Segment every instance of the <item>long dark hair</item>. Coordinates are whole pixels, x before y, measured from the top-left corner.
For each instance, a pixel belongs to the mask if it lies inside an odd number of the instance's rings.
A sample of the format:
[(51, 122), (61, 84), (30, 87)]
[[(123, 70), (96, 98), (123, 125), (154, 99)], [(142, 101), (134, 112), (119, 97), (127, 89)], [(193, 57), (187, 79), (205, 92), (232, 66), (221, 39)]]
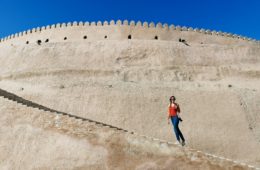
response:
[(172, 101), (174, 101), (176, 100), (176, 97), (175, 96), (171, 96), (169, 99), (171, 105)]

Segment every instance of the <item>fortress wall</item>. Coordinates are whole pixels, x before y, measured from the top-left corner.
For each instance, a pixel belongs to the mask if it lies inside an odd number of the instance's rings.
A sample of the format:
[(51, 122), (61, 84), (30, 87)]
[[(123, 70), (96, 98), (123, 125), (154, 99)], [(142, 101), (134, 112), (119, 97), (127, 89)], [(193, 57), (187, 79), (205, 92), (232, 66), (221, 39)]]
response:
[(26, 31), (14, 34), (5, 38), (1, 39), (0, 46), (4, 44), (11, 45), (17, 45), (26, 44), (26, 40), (30, 43), (35, 43), (40, 39), (43, 43), (47, 39), (51, 42), (61, 42), (65, 41), (63, 37), (67, 37), (67, 41), (83, 41), (85, 36), (87, 36), (87, 40), (102, 40), (106, 39), (111, 40), (126, 40), (130, 34), (132, 39), (155, 40), (156, 35), (159, 40), (172, 41), (176, 41), (178, 42), (180, 38), (185, 40), (189, 43), (202, 43), (209, 44), (213, 43), (218, 44), (224, 44), (249, 43), (254, 43), (254, 41), (248, 41), (248, 38), (232, 34), (213, 31), (201, 29), (196, 29), (177, 26), (176, 27), (173, 25), (169, 26), (166, 24), (162, 25), (160, 22), (156, 25), (153, 23), (148, 24), (147, 22), (142, 23), (137, 21), (137, 23), (125, 21), (123, 22), (119, 20), (115, 24), (114, 20), (109, 23), (105, 21), (104, 23), (98, 22), (85, 23), (81, 22), (66, 23), (60, 24), (60, 23), (47, 26), (34, 28)]
[[(166, 124), (166, 115), (169, 95), (175, 94), (182, 108), (184, 122), (180, 125), (190, 145), (208, 152), (249, 161), (256, 162), (259, 158), (259, 153), (254, 149), (260, 146), (253, 138), (252, 133), (248, 126), (248, 122), (245, 116), (246, 112), (239, 97), (234, 90), (244, 91), (239, 88), (242, 82), (251, 80), (245, 70), (257, 79), (252, 87), (259, 93), (259, 66), (260, 60), (259, 55), (260, 49), (254, 42), (215, 34), (211, 35), (207, 30), (195, 30), (158, 24), (118, 22), (106, 23), (75, 23), (59, 24), (27, 31), (27, 35), (15, 36), (0, 43), (0, 62), (2, 66), (0, 70), (0, 85), (5, 89), (21, 95), (27, 99), (40, 103), (49, 107), (122, 127), (168, 140), (174, 140), (172, 128)], [(185, 45), (179, 42), (179, 38), (185, 39), (190, 46)], [(241, 76), (238, 81), (232, 81), (234, 75)], [(42, 45), (36, 45), (38, 40), (42, 41)], [(133, 39), (128, 40), (129, 33)], [(153, 39), (156, 34), (159, 40)], [(258, 105), (255, 101), (250, 105)], [(30, 41), (27, 46), (25, 41)], [(222, 80), (223, 76), (228, 81)], [(245, 145), (251, 146), (245, 149)], [(107, 39), (103, 38), (107, 34)], [(246, 159), (244, 155), (249, 155)], [(86, 35), (87, 39), (82, 38)], [(45, 43), (46, 39), (50, 40)]]
[[(244, 70), (242, 66), (248, 64), (256, 64), (260, 62), (258, 55), (260, 49), (254, 49), (250, 46), (241, 47), (231, 46), (230, 47), (201, 44), (197, 45), (187, 46), (182, 43), (177, 42), (136, 40), (128, 41), (108, 41), (104, 40), (100, 41), (86, 41), (82, 40), (82, 42), (71, 42), (67, 41), (60, 43), (44, 43), (40, 46), (36, 44), (31, 44), (24, 46), (11, 47), (11, 46), (1, 48), (0, 61), (3, 65), (0, 71), (1, 77), (18, 75), (36, 72), (52, 72), (56, 70), (84, 70), (101, 72), (104, 71), (112, 71), (116, 74), (118, 74), (117, 78), (122, 79), (122, 78), (133, 81), (149, 81), (149, 79), (156, 81), (192, 80), (200, 80), (217, 79), (236, 75), (241, 77), (238, 73), (242, 74)], [(259, 74), (259, 69), (255, 69), (251, 67), (252, 76)], [(231, 69), (230, 65), (235, 65), (238, 64), (237, 68)], [(246, 72), (251, 73), (246, 70)]]

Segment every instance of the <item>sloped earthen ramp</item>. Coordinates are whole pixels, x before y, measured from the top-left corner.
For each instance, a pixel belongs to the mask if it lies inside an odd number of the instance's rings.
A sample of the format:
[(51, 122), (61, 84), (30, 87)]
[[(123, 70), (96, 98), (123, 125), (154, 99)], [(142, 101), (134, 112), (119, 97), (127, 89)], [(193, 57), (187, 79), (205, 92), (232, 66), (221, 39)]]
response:
[[(0, 47), (0, 61), (2, 65), (0, 71), (0, 87), (10, 92), (50, 108), (107, 124), (162, 140), (174, 142), (175, 140), (171, 126), (167, 125), (167, 108), (169, 96), (175, 95), (182, 111), (183, 122), (180, 126), (186, 138), (188, 147), (235, 160), (256, 166), (260, 166), (260, 108), (259, 104), (260, 98), (260, 51), (259, 42), (248, 39), (244, 37), (225, 33), (187, 28), (140, 23), (116, 22), (111, 21), (110, 23), (75, 23), (61, 24), (29, 30), (1, 40)], [(88, 160), (106, 159), (107, 150), (103, 148), (90, 148), (88, 152), (94, 153)], [(14, 125), (19, 114), (14, 111), (13, 116), (7, 116), (0, 124), (4, 127)], [(82, 151), (83, 144), (64, 139), (67, 145)], [(15, 155), (15, 152), (25, 153), (27, 149), (22, 150), (14, 149), (10, 144), (9, 149), (5, 148), (6, 153)], [(152, 157), (161, 157), (159, 148), (157, 156), (155, 151), (146, 167), (152, 166), (156, 161)], [(25, 126), (31, 126), (24, 129), (28, 135), (37, 129), (33, 129), (33, 121)], [(103, 136), (101, 140), (104, 144), (107, 135), (100, 131), (93, 130), (96, 135)], [(4, 102), (0, 114), (7, 114)], [(25, 143), (29, 141), (26, 136), (19, 136)], [(56, 143), (50, 152), (54, 152), (60, 144)], [(1, 136), (8, 138), (8, 134), (1, 130)], [(64, 138), (58, 132), (55, 139)], [(40, 128), (47, 137), (48, 130)], [(149, 158), (149, 154), (144, 154), (145, 160)], [(33, 115), (33, 111), (29, 110), (25, 112)], [(149, 147), (150, 143), (145, 143), (143, 147)], [(60, 158), (65, 160), (70, 158), (65, 156)], [(60, 152), (65, 155), (70, 152)], [(141, 148), (140, 152), (147, 152)], [(8, 118), (9, 123), (4, 123)], [(16, 126), (18, 132), (20, 127)], [(11, 105), (15, 109), (15, 105)]]

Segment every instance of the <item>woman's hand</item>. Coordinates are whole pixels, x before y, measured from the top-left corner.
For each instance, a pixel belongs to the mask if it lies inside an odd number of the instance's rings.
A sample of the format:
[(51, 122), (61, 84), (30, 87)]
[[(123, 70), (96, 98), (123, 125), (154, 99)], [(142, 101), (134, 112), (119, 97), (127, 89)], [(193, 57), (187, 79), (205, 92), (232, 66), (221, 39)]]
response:
[(181, 117), (178, 115), (178, 119), (181, 121), (183, 121)]

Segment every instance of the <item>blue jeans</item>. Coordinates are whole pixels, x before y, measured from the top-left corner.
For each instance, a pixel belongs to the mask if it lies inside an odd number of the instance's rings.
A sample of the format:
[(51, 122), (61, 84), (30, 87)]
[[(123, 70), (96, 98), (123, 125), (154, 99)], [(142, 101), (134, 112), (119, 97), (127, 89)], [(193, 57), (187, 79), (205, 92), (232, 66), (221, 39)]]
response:
[(179, 128), (178, 126), (179, 122), (179, 120), (178, 116), (172, 116), (171, 119), (174, 129), (175, 134), (178, 141), (180, 141), (180, 137), (184, 143), (185, 140), (182, 133)]

